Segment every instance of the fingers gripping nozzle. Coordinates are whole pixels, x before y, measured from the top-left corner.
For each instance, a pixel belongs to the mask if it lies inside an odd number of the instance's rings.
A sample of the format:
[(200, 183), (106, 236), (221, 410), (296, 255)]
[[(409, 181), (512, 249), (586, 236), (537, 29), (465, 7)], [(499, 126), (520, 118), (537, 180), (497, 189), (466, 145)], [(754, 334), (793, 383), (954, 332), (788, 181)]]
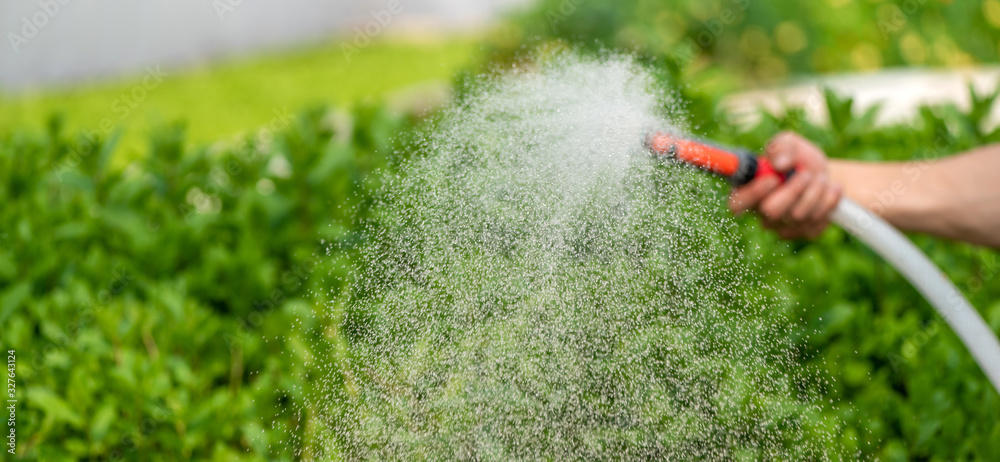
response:
[(724, 148), (705, 142), (675, 136), (667, 133), (659, 132), (649, 136), (646, 141), (648, 148), (656, 155), (675, 159), (727, 178), (732, 185), (736, 187), (743, 186), (759, 176), (776, 175), (783, 180), (785, 176), (774, 169), (766, 159), (761, 159), (754, 155), (748, 150), (740, 148)]

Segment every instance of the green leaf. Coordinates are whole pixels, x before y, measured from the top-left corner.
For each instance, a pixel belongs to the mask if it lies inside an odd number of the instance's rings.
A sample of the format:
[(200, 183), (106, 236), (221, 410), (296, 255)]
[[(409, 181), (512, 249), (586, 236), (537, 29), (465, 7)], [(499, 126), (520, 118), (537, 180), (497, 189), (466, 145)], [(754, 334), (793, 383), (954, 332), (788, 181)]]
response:
[(91, 422), (90, 433), (90, 437), (95, 441), (103, 441), (117, 413), (115, 407), (112, 403), (106, 403), (100, 408), (94, 416)]
[(66, 402), (47, 388), (37, 387), (29, 387), (26, 393), (27, 399), (29, 403), (42, 409), (46, 416), (57, 422), (64, 422), (78, 428), (82, 428), (84, 422), (78, 413)]
[(15, 309), (22, 306), (30, 295), (31, 291), (31, 284), (27, 281), (23, 281), (3, 291), (0, 297), (0, 325), (5, 321)]

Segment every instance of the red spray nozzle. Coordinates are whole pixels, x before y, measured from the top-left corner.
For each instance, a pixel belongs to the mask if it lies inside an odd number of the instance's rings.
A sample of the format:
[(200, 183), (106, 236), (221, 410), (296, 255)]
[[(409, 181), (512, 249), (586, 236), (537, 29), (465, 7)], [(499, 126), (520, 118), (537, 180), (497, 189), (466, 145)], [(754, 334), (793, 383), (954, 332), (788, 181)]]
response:
[(760, 176), (769, 175), (777, 175), (783, 180), (787, 176), (776, 171), (766, 159), (760, 159), (745, 149), (738, 149), (724, 148), (700, 141), (679, 137), (661, 131), (650, 135), (647, 140), (647, 145), (654, 154), (671, 157), (697, 167), (727, 178), (735, 186), (741, 186)]

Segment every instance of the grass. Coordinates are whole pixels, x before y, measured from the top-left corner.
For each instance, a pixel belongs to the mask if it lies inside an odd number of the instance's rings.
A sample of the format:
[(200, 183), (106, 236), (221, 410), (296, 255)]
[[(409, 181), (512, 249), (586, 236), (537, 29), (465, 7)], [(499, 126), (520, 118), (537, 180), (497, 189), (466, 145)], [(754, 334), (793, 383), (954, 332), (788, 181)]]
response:
[(477, 41), (465, 38), (451, 38), (421, 42), (379, 41), (347, 59), (336, 41), (299, 51), (251, 56), (189, 69), (161, 69), (169, 74), (159, 84), (148, 78), (150, 91), (136, 90), (138, 95), (146, 93), (145, 98), (130, 98), (130, 92), (142, 86), (145, 73), (110, 82), (97, 82), (73, 88), (39, 89), (21, 93), (0, 94), (0, 130), (39, 129), (54, 114), (62, 114), (69, 132), (100, 129), (103, 119), (122, 133), (119, 147), (132, 155), (144, 149), (151, 127), (181, 119), (187, 124), (188, 143), (203, 144), (234, 135), (248, 128), (266, 125), (279, 114), (292, 113), (306, 106), (319, 105), (347, 106), (361, 101), (386, 98), (386, 94), (424, 85), (449, 83), (456, 71), (472, 63), (477, 57)]

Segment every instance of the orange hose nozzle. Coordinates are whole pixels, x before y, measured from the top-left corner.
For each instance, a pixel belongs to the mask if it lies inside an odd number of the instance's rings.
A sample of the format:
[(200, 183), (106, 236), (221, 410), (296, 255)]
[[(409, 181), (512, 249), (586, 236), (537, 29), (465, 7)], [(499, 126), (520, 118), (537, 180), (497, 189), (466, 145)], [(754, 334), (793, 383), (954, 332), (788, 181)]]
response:
[(733, 177), (740, 169), (741, 159), (738, 154), (710, 145), (660, 132), (649, 136), (648, 145), (652, 151), (661, 155), (670, 156), (687, 163), (726, 177)]

